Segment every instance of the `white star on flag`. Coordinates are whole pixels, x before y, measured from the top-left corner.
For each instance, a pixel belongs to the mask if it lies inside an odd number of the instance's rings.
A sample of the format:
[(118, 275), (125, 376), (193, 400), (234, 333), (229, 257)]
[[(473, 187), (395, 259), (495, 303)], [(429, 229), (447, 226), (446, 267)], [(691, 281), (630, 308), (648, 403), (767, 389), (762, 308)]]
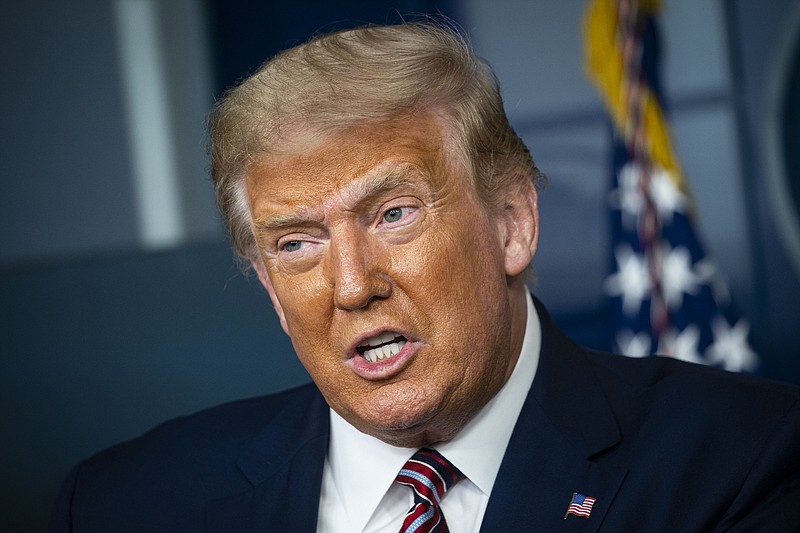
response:
[(675, 178), (662, 168), (657, 166), (652, 174), (650, 184), (650, 193), (662, 221), (667, 224), (672, 223), (674, 213), (683, 211), (686, 201), (686, 197), (679, 190), (675, 183)]
[(642, 332), (634, 334), (631, 330), (620, 330), (616, 336), (616, 342), (619, 352), (630, 357), (645, 357), (650, 355), (651, 339), (647, 333)]
[(627, 163), (620, 171), (618, 179), (619, 183), (618, 187), (610, 192), (609, 197), (609, 202), (612, 208), (620, 210), (622, 215), (622, 221), (628, 231), (636, 228), (643, 204), (642, 196), (639, 190), (640, 184), (641, 171), (636, 163)]
[(721, 316), (716, 316), (711, 324), (714, 337), (714, 342), (708, 347), (706, 356), (712, 364), (721, 363), (726, 370), (734, 371), (753, 370), (758, 364), (757, 355), (751, 348), (747, 340), (749, 325), (745, 319), (740, 319), (732, 328), (727, 320)]
[[(623, 218), (623, 223), (629, 231), (636, 228), (644, 205), (642, 188), (644, 183), (642, 166), (637, 162), (627, 162), (620, 171), (618, 178), (619, 186), (609, 194), (609, 202), (612, 208), (620, 210)], [(675, 212), (683, 212), (688, 199), (676, 186), (674, 177), (660, 166), (656, 166), (652, 170), (648, 181), (647, 192), (652, 200), (661, 219), (667, 223), (671, 223)]]
[(678, 247), (671, 249), (666, 246), (661, 250), (666, 250), (662, 257), (662, 282), (665, 301), (670, 310), (678, 309), (683, 304), (683, 293), (696, 294), (702, 282), (701, 277), (692, 269), (690, 252), (684, 247)]
[(635, 254), (629, 245), (619, 245), (615, 251), (615, 255), (618, 267), (618, 271), (607, 278), (605, 284), (605, 288), (609, 295), (622, 296), (624, 312), (629, 315), (634, 315), (639, 312), (643, 300), (648, 294), (651, 287), (648, 269), (644, 257)]
[(676, 358), (685, 361), (695, 363), (700, 363), (704, 362), (698, 350), (698, 346), (700, 338), (700, 331), (697, 325), (691, 324), (683, 330), (679, 332), (675, 329), (671, 328), (663, 335), (659, 341), (658, 353)]

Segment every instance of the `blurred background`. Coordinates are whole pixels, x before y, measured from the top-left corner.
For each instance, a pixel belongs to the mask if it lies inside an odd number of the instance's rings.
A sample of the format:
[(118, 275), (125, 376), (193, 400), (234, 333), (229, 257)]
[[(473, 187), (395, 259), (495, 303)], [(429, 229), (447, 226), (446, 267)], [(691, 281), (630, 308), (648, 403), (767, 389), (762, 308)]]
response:
[[(234, 265), (214, 203), (206, 164), (204, 121), (216, 97), (278, 50), (305, 41), (311, 34), (367, 22), (397, 22), (409, 14), (443, 13), (458, 23), (499, 75), (509, 116), (551, 182), (541, 197), (542, 237), (534, 264), (539, 280), (533, 289), (572, 337), (597, 348), (609, 347), (608, 300), (603, 287), (610, 270), (609, 192), (612, 140), (604, 105), (583, 71), (582, 19), (586, 0), (412, 1), (369, 0), (276, 2), (248, 0), (4, 0), (0, 27), (0, 327), (0, 531), (41, 531), (61, 481), (75, 462), (100, 449), (143, 432), (160, 421), (228, 400), (279, 390), (307, 380), (277, 322), (264, 291)], [(761, 359), (756, 374), (800, 384), (800, 97), (800, 4), (791, 0), (666, 0), (658, 17), (662, 40), (661, 82), (677, 151), (697, 206), (697, 229), (727, 282), (736, 309), (751, 325), (750, 343)]]

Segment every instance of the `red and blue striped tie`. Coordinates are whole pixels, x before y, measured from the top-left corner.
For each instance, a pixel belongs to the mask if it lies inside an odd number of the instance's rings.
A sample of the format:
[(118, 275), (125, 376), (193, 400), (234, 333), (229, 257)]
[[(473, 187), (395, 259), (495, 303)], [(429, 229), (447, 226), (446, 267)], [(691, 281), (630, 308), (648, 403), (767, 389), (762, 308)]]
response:
[(460, 471), (435, 450), (427, 448), (422, 448), (409, 459), (396, 477), (396, 482), (410, 486), (414, 492), (414, 504), (405, 518), (400, 533), (448, 533), (449, 529), (439, 506), (439, 502), (447, 490), (465, 477)]

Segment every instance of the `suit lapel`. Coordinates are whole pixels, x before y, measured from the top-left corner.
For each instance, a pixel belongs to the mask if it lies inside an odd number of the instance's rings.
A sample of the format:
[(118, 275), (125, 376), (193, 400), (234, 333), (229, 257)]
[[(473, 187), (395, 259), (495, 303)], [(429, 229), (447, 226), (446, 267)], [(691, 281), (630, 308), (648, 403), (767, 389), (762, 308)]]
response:
[(318, 511), (322, 474), (329, 435), (328, 406), (315, 387), (307, 403), (301, 404), (291, 403), (260, 433), (240, 456), (238, 466), (247, 482), (245, 490), (210, 503), (206, 509), (207, 531), (212, 532), (289, 531), (302, 533), (315, 531)]
[[(558, 330), (541, 304), (537, 301), (537, 309), (542, 327), (542, 346), (537, 373), (512, 435), (485, 514), (481, 531), (485, 533), (516, 530), (565, 531), (597, 531), (626, 475), (627, 470), (591, 458), (618, 443), (620, 439), (619, 428), (608, 401), (583, 354), (583, 350), (568, 339)], [(589, 518), (565, 515), (574, 492), (593, 497), (597, 500)]]

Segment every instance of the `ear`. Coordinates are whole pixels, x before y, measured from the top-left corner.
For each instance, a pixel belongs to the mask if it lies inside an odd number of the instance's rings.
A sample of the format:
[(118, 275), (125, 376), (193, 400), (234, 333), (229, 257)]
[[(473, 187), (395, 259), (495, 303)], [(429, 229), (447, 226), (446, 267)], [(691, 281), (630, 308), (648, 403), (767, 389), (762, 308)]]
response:
[(534, 257), (538, 246), (539, 230), (538, 195), (534, 186), (531, 182), (527, 182), (506, 204), (502, 219), (504, 239), (505, 268), (507, 276), (517, 276), (525, 271)]
[(259, 280), (267, 291), (272, 302), (274, 308), (279, 318), (281, 327), (288, 336), (289, 334), (284, 312), (273, 287), (262, 258), (258, 255), (255, 259), (251, 257), (250, 262), (257, 275)]

